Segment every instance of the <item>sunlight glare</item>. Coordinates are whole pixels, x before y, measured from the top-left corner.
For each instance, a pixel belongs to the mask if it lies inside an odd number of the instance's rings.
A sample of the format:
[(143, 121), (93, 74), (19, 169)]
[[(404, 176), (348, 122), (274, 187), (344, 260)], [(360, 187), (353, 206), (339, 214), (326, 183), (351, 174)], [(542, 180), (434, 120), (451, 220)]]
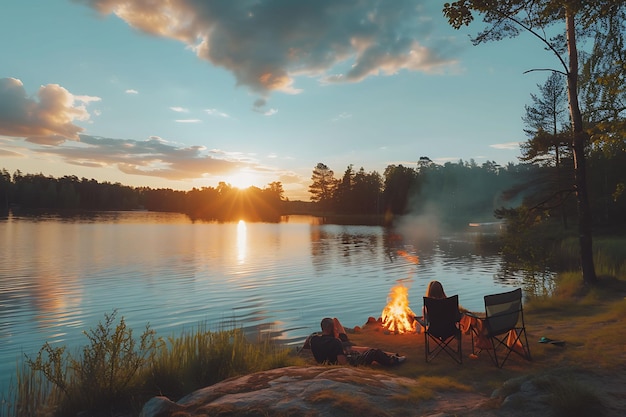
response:
[(229, 176), (225, 178), (225, 182), (229, 184), (233, 187), (237, 188), (241, 190), (245, 190), (251, 186), (255, 185), (258, 179), (255, 175), (250, 172), (244, 171), (240, 171)]
[(246, 237), (247, 231), (246, 224), (244, 220), (240, 220), (237, 226), (237, 259), (240, 264), (245, 261), (246, 254), (247, 240), (247, 235)]

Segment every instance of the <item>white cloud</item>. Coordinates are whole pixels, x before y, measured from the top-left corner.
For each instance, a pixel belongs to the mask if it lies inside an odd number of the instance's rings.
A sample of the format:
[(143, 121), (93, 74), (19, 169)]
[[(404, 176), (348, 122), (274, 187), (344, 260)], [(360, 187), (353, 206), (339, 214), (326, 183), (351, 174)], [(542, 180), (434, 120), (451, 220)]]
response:
[(205, 111), (208, 115), (213, 116), (224, 118), (230, 118), (230, 115), (227, 114), (216, 109), (205, 109)]
[(0, 135), (19, 137), (33, 137), (40, 141), (44, 141), (47, 136), (51, 142), (58, 142), (59, 138), (63, 140), (79, 140), (78, 134), (85, 129), (73, 123), (77, 121), (88, 121), (90, 117), (86, 107), (90, 103), (100, 101), (99, 97), (75, 95), (57, 84), (50, 84), (42, 86), (38, 89), (36, 99), (28, 96), (22, 82), (14, 78), (1, 78), (0, 83)]
[(506, 142), (508, 143), (494, 144), (488, 145), (491, 147), (496, 149), (507, 150), (519, 150), (520, 144), (520, 142)]
[(170, 110), (175, 111), (173, 112), (186, 113), (190, 111), (186, 108), (175, 106), (171, 107), (170, 106)]
[(352, 114), (351, 114), (344, 112), (331, 119), (334, 123), (335, 122), (342, 120), (348, 119), (352, 117)]
[(174, 120), (178, 123), (199, 123), (203, 122), (199, 119), (176, 119), (178, 120)]
[(140, 94), (139, 93), (137, 90), (133, 89), (128, 89), (124, 91), (126, 92), (124, 93), (134, 95)]

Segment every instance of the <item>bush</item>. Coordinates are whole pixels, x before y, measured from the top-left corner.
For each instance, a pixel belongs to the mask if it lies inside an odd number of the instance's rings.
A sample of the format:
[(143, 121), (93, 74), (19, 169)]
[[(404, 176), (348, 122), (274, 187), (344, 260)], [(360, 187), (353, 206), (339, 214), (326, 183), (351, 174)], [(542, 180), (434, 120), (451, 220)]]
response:
[(128, 328), (123, 316), (115, 327), (112, 326), (117, 312), (105, 315), (105, 323), (99, 323), (96, 328), (84, 333), (90, 341), (77, 356), (70, 354), (65, 347), (54, 347), (46, 342), (34, 359), (28, 358), (26, 362), (34, 372), (39, 372), (62, 393), (57, 413), (69, 415), (84, 410), (96, 409), (118, 405), (124, 407), (129, 404), (140, 382), (137, 378), (139, 371), (153, 361), (160, 339), (156, 338), (154, 331), (147, 326), (138, 343), (133, 337), (132, 330)]
[(139, 410), (151, 396), (166, 395), (174, 400), (197, 389), (216, 383), (228, 377), (300, 363), (300, 359), (290, 355), (291, 351), (267, 338), (257, 343), (248, 342), (242, 330), (238, 329), (211, 332), (200, 326), (193, 332), (184, 332), (180, 337), (171, 337), (166, 340), (156, 337), (156, 333), (147, 325), (143, 334), (137, 341), (123, 318), (115, 325), (115, 311), (94, 329), (84, 333), (90, 342), (72, 356), (64, 346), (58, 347), (45, 343), (34, 359), (27, 357), (25, 362), (17, 372), (17, 382), (11, 389), (9, 396), (11, 400), (0, 403), (0, 417), (16, 417), (61, 416), (76, 415), (83, 411), (94, 411), (101, 415), (114, 414), (118, 411)]

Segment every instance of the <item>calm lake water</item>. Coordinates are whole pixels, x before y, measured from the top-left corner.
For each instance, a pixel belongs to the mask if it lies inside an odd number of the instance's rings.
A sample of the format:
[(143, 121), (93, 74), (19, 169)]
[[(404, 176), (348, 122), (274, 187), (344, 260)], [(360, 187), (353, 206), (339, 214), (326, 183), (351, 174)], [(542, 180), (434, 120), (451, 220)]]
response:
[(425, 223), (407, 221), (400, 227), (322, 225), (315, 217), (292, 215), (279, 224), (251, 223), (193, 223), (184, 215), (168, 213), (132, 212), (108, 212), (65, 218), (56, 216), (22, 217), (12, 215), (0, 221), (0, 393), (4, 390), (24, 354), (34, 355), (45, 341), (72, 347), (88, 344), (82, 332), (91, 328), (115, 310), (139, 336), (148, 323), (161, 336), (177, 335), (184, 329), (192, 330), (200, 323), (214, 331), (229, 323), (257, 335), (269, 332), (286, 344), (300, 344), (309, 333), (319, 330), (319, 321), (325, 316), (338, 316), (346, 326), (363, 325), (369, 316), (379, 317), (391, 288), (401, 282), (409, 288), (410, 308), (419, 313), (426, 284), (433, 279), (442, 280), (448, 295), (459, 294), (461, 305), (474, 310), (483, 310), (483, 295), (524, 285), (522, 275), (506, 271), (498, 254), (479, 252), (474, 242), (477, 233), (467, 232), (440, 237)]

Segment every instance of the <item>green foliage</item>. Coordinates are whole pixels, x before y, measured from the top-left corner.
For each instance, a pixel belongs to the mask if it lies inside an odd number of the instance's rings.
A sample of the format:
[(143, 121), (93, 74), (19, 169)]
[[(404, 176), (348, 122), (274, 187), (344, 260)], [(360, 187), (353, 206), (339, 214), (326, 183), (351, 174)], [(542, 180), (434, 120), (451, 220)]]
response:
[(410, 196), (418, 191), (418, 171), (409, 167), (405, 167), (401, 165), (390, 165), (385, 169), (384, 176), (384, 204), (385, 210), (395, 214), (405, 214), (413, 209), (409, 205)]
[(600, 416), (604, 415), (604, 410), (602, 402), (593, 387), (589, 387), (580, 383), (572, 376), (572, 378), (565, 378), (558, 376), (546, 375), (533, 379), (533, 383), (543, 392), (549, 393), (549, 403), (553, 410), (555, 416), (587, 416), (589, 415)]
[(180, 337), (157, 338), (155, 332), (147, 326), (143, 334), (136, 340), (123, 317), (115, 324), (115, 311), (94, 328), (84, 333), (90, 342), (74, 355), (70, 354), (65, 347), (54, 347), (46, 342), (35, 358), (27, 358), (22, 367), (17, 373), (17, 380), (10, 392), (10, 400), (0, 404), (0, 416), (7, 417), (66, 416), (89, 410), (98, 412), (116, 408), (124, 410), (139, 409), (151, 396), (166, 395), (174, 400), (195, 390), (215, 383), (228, 377), (300, 363), (299, 359), (291, 355), (291, 351), (270, 340), (249, 342), (241, 329), (212, 332), (200, 325), (194, 332), (184, 332)]
[(312, 182), (309, 188), (310, 197), (311, 201), (318, 203), (324, 209), (330, 208), (330, 207), (335, 190), (337, 186), (337, 181), (334, 177), (334, 172), (326, 165), (322, 163), (318, 163), (312, 173), (311, 180)]
[(148, 383), (147, 390), (160, 393), (171, 398), (179, 398), (199, 388), (210, 385), (233, 376), (285, 366), (292, 361), (287, 350), (270, 341), (255, 343), (248, 342), (242, 330), (238, 329), (210, 332), (203, 326), (199, 326), (194, 332), (185, 332), (177, 338), (171, 337), (160, 347), (158, 358), (146, 372), (145, 379)]
[[(626, 274), (626, 238), (618, 236), (599, 236), (594, 241), (594, 261), (598, 269), (598, 273), (602, 275), (613, 276), (620, 276)], [(561, 241), (558, 250), (558, 257), (561, 261), (560, 267), (564, 270), (568, 269), (573, 270), (578, 269), (578, 265), (579, 259), (578, 255), (579, 247), (578, 242), (575, 238), (571, 237)]]
[(123, 317), (114, 328), (115, 312), (105, 315), (105, 322), (88, 332), (84, 332), (90, 343), (84, 346), (79, 354), (75, 356), (66, 351), (66, 347), (54, 347), (46, 342), (37, 355), (35, 359), (27, 358), (27, 363), (33, 371), (39, 372), (51, 383), (64, 394), (59, 405), (60, 412), (87, 410), (114, 404), (126, 404), (132, 397), (132, 388), (138, 384), (136, 379), (140, 370), (153, 361), (159, 341), (155, 336), (155, 332), (147, 326), (138, 343), (133, 337), (132, 330), (127, 327)]
[(496, 211), (498, 217), (506, 220), (506, 229), (502, 237), (502, 251), (506, 260), (515, 264), (520, 264), (532, 268), (546, 269), (554, 253), (554, 247), (563, 233), (556, 228), (554, 222), (550, 222), (546, 217), (546, 213), (529, 209), (526, 205), (513, 209), (500, 209)]

